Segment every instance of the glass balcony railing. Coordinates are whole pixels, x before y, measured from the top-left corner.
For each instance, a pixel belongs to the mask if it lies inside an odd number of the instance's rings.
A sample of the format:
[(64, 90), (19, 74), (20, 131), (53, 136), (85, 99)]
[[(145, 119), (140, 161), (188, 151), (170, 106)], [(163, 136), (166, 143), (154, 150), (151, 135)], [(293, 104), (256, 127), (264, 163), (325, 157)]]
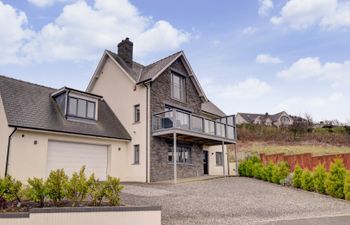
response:
[(214, 136), (221, 137), (233, 140), (236, 138), (235, 120), (234, 116), (230, 116), (224, 117), (214, 121), (200, 116), (178, 110), (174, 109), (154, 114), (152, 121), (153, 128), (153, 132), (175, 128)]

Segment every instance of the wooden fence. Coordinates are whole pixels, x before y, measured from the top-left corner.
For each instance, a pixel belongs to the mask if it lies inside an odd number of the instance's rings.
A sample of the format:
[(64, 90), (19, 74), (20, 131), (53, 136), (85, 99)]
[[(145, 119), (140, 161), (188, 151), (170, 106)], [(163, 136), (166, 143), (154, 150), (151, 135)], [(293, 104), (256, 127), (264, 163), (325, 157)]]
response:
[(266, 164), (270, 161), (274, 163), (280, 162), (281, 161), (285, 161), (290, 165), (291, 171), (294, 171), (294, 169), (297, 163), (303, 168), (308, 168), (306, 169), (312, 170), (319, 164), (324, 164), (326, 169), (328, 170), (330, 165), (334, 160), (334, 159), (339, 158), (343, 160), (345, 166), (349, 171), (350, 169), (350, 153), (338, 154), (328, 155), (314, 156), (310, 153), (299, 154), (289, 155), (285, 155), (284, 153), (268, 155), (261, 153), (260, 157), (263, 163)]

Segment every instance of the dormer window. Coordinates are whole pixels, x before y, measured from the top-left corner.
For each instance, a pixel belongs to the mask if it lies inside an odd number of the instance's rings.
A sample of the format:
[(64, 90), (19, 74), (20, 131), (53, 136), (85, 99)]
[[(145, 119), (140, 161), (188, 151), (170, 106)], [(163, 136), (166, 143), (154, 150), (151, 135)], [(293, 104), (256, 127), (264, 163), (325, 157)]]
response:
[(76, 117), (80, 118), (91, 119), (95, 120), (96, 118), (95, 114), (96, 104), (95, 102), (86, 100), (85, 99), (81, 99), (74, 97), (69, 97), (68, 110), (68, 116)]
[(66, 87), (64, 87), (51, 94), (52, 98), (53, 98), (65, 119), (80, 122), (95, 123), (98, 119), (98, 103), (102, 98), (102, 96), (97, 95), (73, 89)]

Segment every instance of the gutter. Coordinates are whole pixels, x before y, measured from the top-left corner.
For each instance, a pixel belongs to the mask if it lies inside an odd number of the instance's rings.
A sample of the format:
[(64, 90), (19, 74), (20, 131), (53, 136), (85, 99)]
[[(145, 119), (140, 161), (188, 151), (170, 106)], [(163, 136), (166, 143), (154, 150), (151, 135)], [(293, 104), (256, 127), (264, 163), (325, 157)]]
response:
[(4, 176), (5, 178), (8, 174), (8, 167), (9, 161), (10, 149), (11, 141), (12, 137), (17, 130), (17, 127), (14, 127), (14, 129), (11, 133), (8, 138), (7, 153), (6, 158), (5, 171)]
[(144, 84), (144, 85), (152, 80), (152, 78), (148, 78), (150, 79), (147, 79), (143, 81), (137, 82), (136, 85), (143, 84)]

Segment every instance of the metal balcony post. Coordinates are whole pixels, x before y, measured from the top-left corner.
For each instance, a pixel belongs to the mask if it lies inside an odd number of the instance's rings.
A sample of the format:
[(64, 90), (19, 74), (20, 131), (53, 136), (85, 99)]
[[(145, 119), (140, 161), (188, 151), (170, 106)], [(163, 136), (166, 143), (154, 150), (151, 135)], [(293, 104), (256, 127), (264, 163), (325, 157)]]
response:
[(225, 172), (225, 154), (224, 145), (224, 141), (222, 141), (222, 158), (223, 170), (223, 174), (224, 178), (226, 173)]
[(177, 147), (176, 132), (174, 132), (173, 135), (173, 155), (174, 171), (174, 184), (178, 183), (177, 182)]

